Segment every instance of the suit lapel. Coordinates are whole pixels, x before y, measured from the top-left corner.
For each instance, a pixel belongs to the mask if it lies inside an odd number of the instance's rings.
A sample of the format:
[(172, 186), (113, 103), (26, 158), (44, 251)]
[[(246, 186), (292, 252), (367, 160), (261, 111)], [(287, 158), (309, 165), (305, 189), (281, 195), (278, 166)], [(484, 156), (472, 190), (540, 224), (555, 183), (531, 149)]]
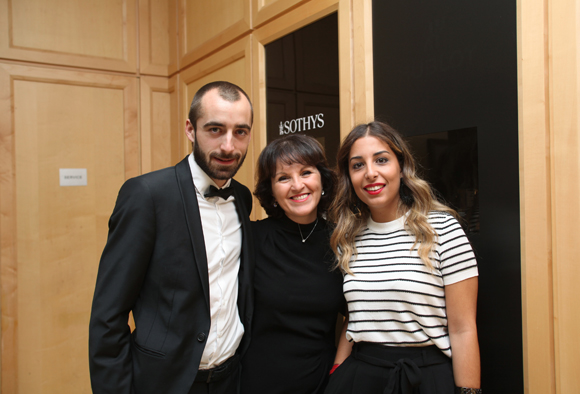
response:
[[(245, 328), (247, 334), (251, 332), (251, 324), (253, 312), (253, 295), (252, 280), (254, 268), (253, 249), (254, 248), (250, 225), (249, 212), (246, 206), (246, 202), (242, 196), (241, 187), (235, 180), (231, 180), (234, 182), (234, 193), (236, 209), (240, 221), (242, 226), (242, 246), (240, 260), (240, 266), (238, 278), (238, 303), (239, 313)], [(249, 336), (245, 335), (240, 349), (243, 354), (248, 344)]]
[(239, 188), (236, 184), (234, 187), (234, 194), (236, 210), (242, 227), (242, 253), (240, 265), (240, 271), (244, 270), (244, 265), (246, 265), (246, 255), (248, 247), (248, 235), (250, 230), (249, 227), (249, 214), (244, 204)]
[(201, 280), (201, 284), (204, 291), (206, 303), (209, 312), (209, 285), (207, 257), (203, 232), (197, 197), (187, 157), (175, 166), (176, 174), (178, 183), (182, 197), (186, 221), (193, 246), (194, 260)]
[[(193, 247), (194, 259), (200, 278), (209, 312), (209, 282), (207, 256), (206, 252), (200, 213), (194, 184), (187, 157), (175, 166), (177, 180), (182, 198), (186, 220)], [(240, 259), (238, 307), (240, 316), (249, 334), (253, 308), (252, 309), (253, 300), (252, 282), (253, 268), (253, 241), (251, 235), (249, 212), (241, 191), (242, 187), (233, 179), (234, 185), (234, 193), (236, 210), (242, 226), (242, 247)], [(249, 342), (245, 340), (245, 348)]]

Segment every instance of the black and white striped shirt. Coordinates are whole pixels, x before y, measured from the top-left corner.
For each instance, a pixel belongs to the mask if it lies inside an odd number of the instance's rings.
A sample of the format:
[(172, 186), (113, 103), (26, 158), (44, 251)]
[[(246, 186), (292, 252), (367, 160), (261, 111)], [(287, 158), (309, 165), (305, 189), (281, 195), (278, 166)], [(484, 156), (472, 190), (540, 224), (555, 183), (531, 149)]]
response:
[(447, 355), (451, 356), (445, 305), (445, 286), (479, 275), (476, 260), (469, 242), (457, 220), (449, 214), (440, 212), (430, 212), (428, 220), (438, 235), (431, 259), (433, 269), (428, 268), (419, 257), (416, 246), (411, 250), (415, 237), (404, 227), (406, 216), (387, 223), (377, 223), (369, 219), (368, 226), (356, 239), (357, 255), (352, 257), (350, 267), (354, 275), (345, 274), (343, 288), (349, 310), (348, 339), (357, 342), (368, 342), (379, 343), (389, 346), (424, 346), (435, 345)]

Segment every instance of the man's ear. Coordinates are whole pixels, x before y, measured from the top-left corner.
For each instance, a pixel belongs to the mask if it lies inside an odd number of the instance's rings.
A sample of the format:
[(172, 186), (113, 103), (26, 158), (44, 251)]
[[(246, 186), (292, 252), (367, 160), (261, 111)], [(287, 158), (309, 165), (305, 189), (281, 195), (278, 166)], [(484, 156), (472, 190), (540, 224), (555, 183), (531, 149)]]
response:
[(193, 126), (190, 120), (188, 119), (187, 118), (186, 123), (185, 132), (189, 140), (193, 143), (195, 142), (195, 131)]

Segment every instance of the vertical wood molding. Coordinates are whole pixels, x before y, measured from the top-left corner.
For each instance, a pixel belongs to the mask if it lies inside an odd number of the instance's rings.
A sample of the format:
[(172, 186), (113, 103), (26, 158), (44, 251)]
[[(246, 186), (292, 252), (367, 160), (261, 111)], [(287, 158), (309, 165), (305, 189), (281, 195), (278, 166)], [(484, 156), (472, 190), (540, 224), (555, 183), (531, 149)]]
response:
[(167, 76), (171, 75), (178, 70), (177, 47), (177, 0), (139, 0), (139, 39), (140, 73), (148, 75)]
[(580, 269), (577, 261), (580, 250), (578, 235), (580, 231), (580, 205), (578, 196), (580, 192), (580, 147), (579, 134), (580, 66), (579, 62), (580, 4), (578, 0), (548, 1), (548, 22), (550, 101), (551, 154), (552, 196), (552, 238), (554, 293), (554, 328), (556, 385), (557, 393), (567, 393), (577, 391), (580, 384), (580, 356), (580, 342), (577, 335), (580, 324), (580, 315), (577, 310), (580, 299), (580, 288), (577, 283), (580, 276)]
[(339, 0), (338, 16), (339, 36), (339, 86), (340, 92), (339, 96), (340, 100), (340, 132), (341, 140), (345, 138), (355, 125), (355, 107), (354, 98), (355, 86), (354, 69), (355, 71), (353, 49), (355, 40), (360, 39), (357, 35), (356, 38), (354, 32), (353, 0)]
[(373, 73), (373, 54), (372, 31), (372, 0), (353, 0), (352, 6), (353, 22), (353, 48), (354, 88), (353, 92), (354, 98), (354, 102), (355, 124), (366, 123), (374, 119), (374, 96)]
[(12, 111), (12, 82), (10, 72), (0, 62), (0, 273), (1, 295), (1, 356), (2, 376), (0, 390), (5, 393), (17, 393), (17, 381), (18, 377), (17, 362), (17, 350), (14, 345), (17, 341), (16, 330), (17, 321), (16, 316), (17, 295), (16, 214), (14, 151), (14, 129)]
[[(264, 44), (258, 41), (254, 33), (251, 38), (252, 53), (251, 51), (252, 81), (252, 96), (254, 112), (254, 120), (252, 133), (253, 137), (252, 145), (253, 149), (252, 163), (256, 163), (260, 153), (266, 145), (267, 139), (266, 126), (267, 122), (266, 115), (266, 76), (265, 51)], [(253, 220), (260, 220), (268, 217), (255, 195), (253, 197), (254, 203), (251, 218)]]
[(126, 179), (132, 178), (141, 174), (140, 150), (139, 119), (139, 87), (137, 78), (131, 77), (118, 77), (118, 79), (107, 75), (107, 80), (111, 81), (111, 87), (123, 86), (124, 100), (124, 115), (125, 137), (125, 169)]
[(519, 127), (520, 201), (522, 274), (524, 387), (527, 394), (552, 394), (556, 392), (555, 383), (554, 335), (553, 326), (554, 319), (553, 310), (551, 204), (551, 131), (549, 109), (550, 104), (548, 70), (549, 49), (545, 35), (547, 28), (546, 0), (519, 0), (517, 4), (518, 10), (518, 97)]
[(177, 104), (177, 76), (170, 79), (158, 77), (141, 77), (140, 86), (140, 100), (141, 125), (140, 129), (141, 141), (141, 172), (146, 173), (176, 164), (182, 158), (179, 153), (179, 141), (181, 137), (181, 128), (177, 128), (177, 117), (178, 113)]
[(576, 391), (580, 383), (578, 354), (580, 350), (577, 334), (580, 318), (577, 307), (580, 296), (577, 280), (580, 276), (580, 270), (576, 260), (580, 252), (577, 236), (579, 231), (580, 209), (578, 198), (580, 191), (580, 149), (579, 132), (580, 120), (578, 116), (580, 89), (578, 51), (580, 27), (580, 3), (576, 0), (518, 0), (518, 45), (520, 176), (521, 203), (524, 348), (524, 373), (526, 394), (564, 393)]

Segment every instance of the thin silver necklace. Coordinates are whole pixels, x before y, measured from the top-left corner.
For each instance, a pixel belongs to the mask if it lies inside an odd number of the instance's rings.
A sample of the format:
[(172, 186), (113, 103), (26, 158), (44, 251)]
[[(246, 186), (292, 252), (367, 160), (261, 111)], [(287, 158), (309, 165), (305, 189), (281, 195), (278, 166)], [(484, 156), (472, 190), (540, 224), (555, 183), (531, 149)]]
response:
[(315, 223), (311, 231), (306, 238), (304, 238), (301, 229), (300, 224), (298, 224), (299, 229), (301, 237), (303, 243), (306, 242), (306, 241), (312, 234), (317, 225), (318, 221), (318, 216)]

